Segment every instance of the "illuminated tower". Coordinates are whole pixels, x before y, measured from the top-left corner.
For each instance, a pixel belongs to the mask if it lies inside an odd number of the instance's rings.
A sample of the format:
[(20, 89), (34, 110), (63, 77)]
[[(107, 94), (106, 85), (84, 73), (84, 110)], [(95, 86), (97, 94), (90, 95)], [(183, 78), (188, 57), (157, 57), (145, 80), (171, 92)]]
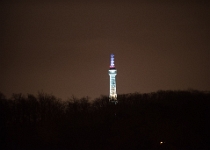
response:
[(116, 80), (115, 76), (117, 75), (117, 71), (114, 64), (114, 54), (111, 54), (110, 66), (109, 70), (110, 82), (110, 91), (109, 100), (110, 102), (114, 102), (115, 104), (117, 103), (117, 99), (116, 86)]

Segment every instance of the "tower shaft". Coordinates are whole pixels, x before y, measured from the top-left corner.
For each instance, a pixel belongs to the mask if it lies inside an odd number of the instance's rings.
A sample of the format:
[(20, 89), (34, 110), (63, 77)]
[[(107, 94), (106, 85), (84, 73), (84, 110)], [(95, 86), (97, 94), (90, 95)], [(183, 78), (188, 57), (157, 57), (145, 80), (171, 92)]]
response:
[(115, 102), (115, 104), (117, 103), (117, 99), (116, 84), (116, 79), (117, 71), (114, 64), (114, 56), (112, 53), (110, 63), (109, 73), (110, 79), (110, 90), (109, 99), (111, 102)]

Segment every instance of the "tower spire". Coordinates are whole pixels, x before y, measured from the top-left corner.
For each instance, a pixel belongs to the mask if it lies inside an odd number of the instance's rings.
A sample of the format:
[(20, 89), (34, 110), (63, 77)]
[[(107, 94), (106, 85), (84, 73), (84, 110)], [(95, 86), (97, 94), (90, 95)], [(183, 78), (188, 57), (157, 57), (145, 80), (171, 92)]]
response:
[(109, 75), (110, 77), (110, 91), (109, 98), (110, 102), (114, 102), (115, 104), (117, 103), (117, 99), (116, 84), (116, 79), (117, 71), (115, 67), (114, 60), (114, 54), (111, 54), (110, 61)]
[(110, 69), (111, 69), (115, 68), (114, 61), (114, 54), (111, 54), (110, 65)]

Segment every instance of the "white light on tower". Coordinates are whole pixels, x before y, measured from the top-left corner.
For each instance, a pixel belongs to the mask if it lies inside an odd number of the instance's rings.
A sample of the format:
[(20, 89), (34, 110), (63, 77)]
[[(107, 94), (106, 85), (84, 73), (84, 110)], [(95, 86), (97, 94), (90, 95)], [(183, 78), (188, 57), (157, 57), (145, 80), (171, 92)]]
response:
[(111, 54), (110, 66), (109, 70), (110, 82), (110, 92), (109, 99), (110, 101), (115, 103), (115, 104), (117, 103), (117, 99), (116, 86), (116, 79), (117, 71), (114, 64), (114, 54)]

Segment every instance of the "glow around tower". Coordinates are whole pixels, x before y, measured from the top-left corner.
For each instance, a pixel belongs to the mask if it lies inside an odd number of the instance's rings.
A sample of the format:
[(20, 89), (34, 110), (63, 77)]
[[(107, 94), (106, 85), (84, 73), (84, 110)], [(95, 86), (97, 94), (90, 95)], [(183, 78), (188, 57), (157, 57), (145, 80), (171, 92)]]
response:
[(110, 81), (110, 90), (109, 99), (110, 101), (115, 103), (115, 104), (117, 103), (117, 99), (116, 86), (116, 79), (117, 71), (115, 67), (114, 60), (114, 54), (111, 54), (110, 63), (109, 71)]

